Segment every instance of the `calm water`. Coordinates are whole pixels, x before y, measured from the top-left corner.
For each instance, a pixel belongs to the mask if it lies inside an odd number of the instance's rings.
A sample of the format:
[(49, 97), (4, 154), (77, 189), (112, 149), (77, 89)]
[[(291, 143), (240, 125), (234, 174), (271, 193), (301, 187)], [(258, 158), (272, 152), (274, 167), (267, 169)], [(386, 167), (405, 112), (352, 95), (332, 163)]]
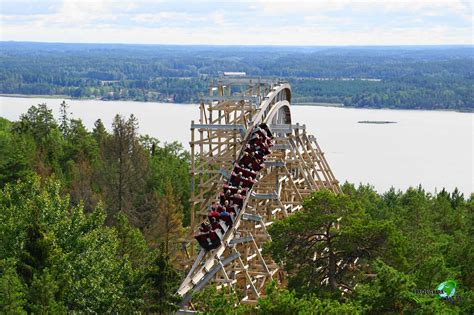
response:
[[(342, 182), (346, 180), (355, 183), (371, 183), (380, 193), (392, 186), (401, 189), (420, 184), (430, 191), (444, 187), (451, 190), (457, 187), (466, 194), (473, 192), (473, 164), (474, 114), (466, 113), (427, 111), (376, 110), (302, 106), (293, 106), (292, 111), (293, 122), (305, 123), (310, 132), (316, 136), (337, 178)], [(132, 102), (122, 101), (116, 102), (69, 100), (70, 110), (75, 118), (81, 118), (88, 128), (92, 128), (94, 121), (100, 117), (110, 129), (113, 116), (117, 113), (127, 116), (133, 113), (139, 120), (141, 133), (150, 135), (168, 142), (176, 140), (181, 142), (188, 148), (190, 133), (189, 129), (191, 120), (198, 120), (199, 112), (197, 105), (186, 105)], [(58, 116), (60, 100), (54, 99), (20, 98), (0, 97), (0, 116), (14, 120), (27, 110), (29, 106), (46, 102)], [(396, 124), (358, 124), (362, 120), (373, 120), (396, 121)]]

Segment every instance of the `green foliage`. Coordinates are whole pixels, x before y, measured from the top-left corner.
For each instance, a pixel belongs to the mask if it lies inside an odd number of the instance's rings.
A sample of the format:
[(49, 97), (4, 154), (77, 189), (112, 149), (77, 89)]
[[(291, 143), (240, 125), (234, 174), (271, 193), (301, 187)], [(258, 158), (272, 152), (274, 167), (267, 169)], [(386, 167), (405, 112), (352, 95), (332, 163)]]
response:
[(178, 304), (181, 300), (181, 297), (177, 296), (175, 292), (177, 291), (181, 279), (181, 275), (172, 267), (169, 257), (161, 251), (157, 254), (155, 254), (155, 258), (149, 267), (146, 274), (147, 292), (146, 291), (147, 303), (147, 312), (163, 314), (168, 314), (178, 310)]
[(230, 292), (222, 291), (224, 290), (217, 291), (214, 286), (207, 286), (204, 290), (194, 293), (192, 299), (194, 306), (195, 304), (196, 309), (205, 314), (213, 315), (224, 314), (244, 314), (247, 309), (245, 306), (241, 305), (238, 308), (239, 296), (237, 293), (232, 291)]
[(364, 269), (358, 266), (365, 264), (367, 259), (379, 253), (386, 245), (389, 238), (391, 229), (387, 223), (383, 221), (379, 222), (372, 220), (363, 210), (356, 198), (342, 194), (335, 194), (326, 190), (322, 190), (313, 194), (304, 204), (304, 210), (274, 224), (268, 229), (273, 241), (268, 244), (268, 250), (277, 261), (282, 262), (290, 277), (288, 286), (302, 292), (314, 292), (321, 296), (329, 296), (338, 297), (334, 294), (336, 290), (351, 291), (353, 286), (353, 278)]
[(358, 285), (355, 290), (355, 299), (365, 306), (368, 306), (368, 311), (373, 314), (388, 313), (399, 313), (405, 311), (417, 303), (413, 299), (417, 296), (413, 292), (416, 287), (414, 282), (407, 276), (379, 260), (375, 262), (373, 266), (376, 273), (376, 279), (371, 283)]
[(310, 295), (299, 297), (293, 292), (286, 289), (278, 289), (275, 285), (275, 283), (271, 283), (267, 288), (265, 297), (259, 299), (255, 313), (265, 315), (281, 315), (285, 314), (289, 315), (298, 314), (348, 314), (361, 314), (362, 309), (356, 305), (348, 303), (339, 303), (338, 301), (326, 299), (327, 300), (321, 300), (314, 295)]
[(176, 142), (170, 143), (165, 143), (161, 148), (158, 144), (158, 142), (155, 138), (155, 142), (148, 146), (151, 153), (151, 167), (152, 173), (151, 184), (158, 194), (162, 195), (166, 193), (167, 183), (172, 183), (173, 194), (179, 198), (178, 202), (180, 203), (181, 209), (185, 209), (184, 218), (183, 222), (186, 226), (190, 223), (189, 202), (190, 193), (189, 188), (190, 178), (189, 173), (190, 157), (188, 152), (184, 150), (182, 145)]
[[(176, 261), (176, 251), (167, 248), (176, 248), (183, 231), (183, 205), (187, 207), (189, 155), (176, 143), (158, 146), (158, 139), (153, 150), (137, 135), (138, 123), (132, 115), (128, 120), (116, 115), (111, 135), (98, 120), (92, 132), (88, 131), (79, 119), (70, 118), (65, 102), (59, 124), (45, 104), (32, 107), (15, 123), (0, 119), (0, 232), (1, 308), (11, 313), (116, 312), (120, 313), (143, 312), (156, 312), (167, 313), (175, 310), (178, 299), (175, 294), (180, 277), (170, 261)], [(153, 238), (146, 234), (150, 226), (167, 226), (166, 231), (158, 229)], [(156, 241), (167, 239), (167, 247), (159, 251), (151, 249), (150, 245), (156, 246)], [(154, 240), (148, 244), (145, 237)]]
[(15, 264), (14, 260), (10, 259), (2, 259), (0, 262), (0, 313), (9, 314), (26, 314), (24, 307), (26, 303), (25, 296), (25, 287), (22, 282), (17, 273), (15, 268)]
[(0, 232), (3, 240), (0, 245), (0, 261), (13, 261), (18, 274), (12, 272), (11, 265), (2, 274), (2, 283), (10, 282), (14, 284), (2, 307), (15, 307), (21, 310), (22, 304), (22, 292), (25, 292), (26, 303), (25, 310), (36, 313), (57, 313), (66, 310), (106, 312), (128, 312), (142, 308), (144, 303), (144, 278), (150, 265), (146, 257), (148, 252), (143, 238), (138, 231), (130, 227), (124, 219), (120, 219), (118, 229), (105, 226), (105, 212), (99, 207), (90, 214), (85, 214), (81, 206), (71, 207), (67, 196), (63, 197), (59, 183), (53, 180), (47, 180), (42, 185), (37, 177), (15, 184), (7, 184), (0, 193), (0, 213), (1, 217)]
[(474, 105), (472, 47), (309, 47), (259, 47), (157, 46), (31, 43), (1, 42), (0, 93), (52, 95), (67, 95), (74, 98), (97, 98), (107, 100), (129, 99), (139, 101), (155, 101), (183, 103), (198, 102), (200, 93), (205, 93), (209, 83), (201, 78), (218, 75), (222, 71), (243, 71), (253, 76), (278, 77), (286, 79), (292, 84), (294, 102), (342, 103), (346, 106), (379, 108), (442, 109), (472, 110)]
[(317, 314), (323, 315), (328, 314), (338, 315), (341, 314), (361, 314), (363, 309), (358, 305), (350, 303), (341, 303), (337, 301), (326, 299), (322, 300), (314, 295), (297, 296), (294, 291), (290, 291), (284, 288), (279, 289), (275, 282), (271, 282), (266, 288), (264, 296), (260, 298), (255, 306), (242, 304), (238, 305), (239, 295), (235, 292), (216, 291), (215, 287), (210, 287), (193, 295), (193, 303), (198, 310), (205, 314), (229, 314), (272, 315)]
[[(179, 300), (175, 293), (182, 275), (176, 271), (179, 244), (189, 212), (188, 198), (189, 154), (177, 143), (161, 145), (157, 139), (138, 135), (136, 119), (116, 116), (111, 134), (99, 120), (91, 133), (80, 121), (64, 115), (58, 124), (45, 104), (31, 107), (16, 123), (0, 118), (0, 312), (9, 314), (82, 312), (113, 313), (152, 312), (166, 314), (175, 311)], [(288, 272), (288, 289), (277, 289), (273, 284), (257, 302), (256, 307), (236, 306), (239, 295), (206, 290), (196, 297), (196, 306), (205, 313), (268, 314), (311, 314), (404, 313), (408, 314), (473, 313), (474, 262), (474, 194), (467, 199), (457, 190), (432, 194), (417, 186), (404, 192), (392, 189), (380, 195), (370, 186), (356, 186), (346, 183), (342, 187), (344, 193), (337, 195), (325, 190), (314, 193), (304, 204), (304, 210), (271, 225), (269, 231), (273, 240), (264, 250)], [(414, 289), (433, 289), (446, 279), (455, 279), (458, 284), (456, 295), (462, 299), (451, 302), (434, 299), (420, 299)]]
[(15, 134), (11, 133), (12, 124), (7, 120), (0, 117), (0, 186), (4, 185), (7, 182), (13, 181), (17, 179), (25, 176), (31, 173), (31, 167), (30, 162), (34, 159), (35, 145), (33, 138), (20, 137)]
[[(303, 211), (273, 224), (269, 230), (273, 241), (267, 248), (275, 259), (282, 262), (289, 275), (288, 285), (300, 295), (313, 287), (318, 296), (350, 302), (360, 306), (365, 314), (429, 314), (448, 313), (459, 314), (472, 312), (472, 244), (473, 197), (467, 200), (456, 190), (450, 194), (443, 190), (435, 195), (425, 192), (421, 187), (410, 188), (405, 192), (391, 190), (380, 196), (369, 186), (356, 187), (347, 183), (342, 186), (345, 195), (336, 195), (322, 191), (315, 193), (305, 202)], [(339, 281), (344, 280), (344, 274), (353, 277), (353, 290), (342, 296), (328, 295), (324, 286), (317, 285), (323, 275), (328, 280), (330, 275), (314, 272), (312, 268), (329, 269), (330, 259), (323, 259), (334, 250), (340, 259), (354, 255), (361, 258), (348, 270), (335, 279)], [(448, 279), (456, 279), (458, 283), (456, 294), (461, 300), (447, 301), (416, 295), (415, 290), (434, 290), (439, 283)], [(318, 232), (325, 241), (325, 253), (315, 260), (311, 252), (318, 248), (311, 240)], [(336, 220), (341, 215), (339, 231), (326, 224)], [(328, 244), (327, 237), (338, 240)], [(325, 225), (329, 233), (320, 232)]]

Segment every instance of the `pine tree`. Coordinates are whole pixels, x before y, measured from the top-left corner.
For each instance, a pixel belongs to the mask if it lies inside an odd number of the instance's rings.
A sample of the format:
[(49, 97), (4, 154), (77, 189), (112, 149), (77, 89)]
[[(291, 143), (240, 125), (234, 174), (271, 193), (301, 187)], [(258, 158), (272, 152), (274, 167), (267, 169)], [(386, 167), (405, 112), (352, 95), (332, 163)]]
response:
[(19, 277), (14, 267), (14, 261), (10, 259), (9, 260), (5, 259), (0, 261), (0, 313), (5, 314), (26, 314), (24, 307), (26, 302), (25, 297), (25, 288), (23, 283)]
[(146, 278), (148, 286), (147, 294), (146, 298), (147, 310), (150, 313), (169, 314), (177, 310), (180, 297), (176, 295), (176, 293), (181, 278), (179, 274), (173, 267), (168, 256), (163, 251), (159, 251), (155, 259), (147, 271)]
[(64, 136), (67, 136), (69, 129), (69, 122), (70, 124), (69, 117), (69, 112), (68, 114), (69, 105), (63, 100), (61, 104), (60, 105), (60, 110), (59, 127)]
[(147, 181), (150, 172), (148, 159), (145, 151), (140, 144), (137, 132), (137, 120), (132, 114), (127, 121), (122, 117), (116, 114), (112, 126), (114, 131), (110, 137), (106, 137), (101, 148), (101, 166), (99, 172), (100, 184), (104, 192), (110, 223), (116, 213), (123, 211), (134, 226), (142, 228), (147, 220), (147, 210), (146, 195)]
[(165, 255), (174, 255), (178, 246), (179, 240), (183, 235), (184, 231), (182, 224), (183, 215), (181, 206), (177, 197), (174, 193), (173, 188), (170, 181), (167, 181), (165, 185), (165, 191), (163, 195), (158, 196), (158, 210), (153, 217), (151, 226), (147, 229), (146, 234), (150, 243), (154, 246), (163, 245), (163, 250)]
[(99, 119), (95, 121), (93, 130), (92, 134), (96, 141), (99, 147), (108, 135), (107, 131), (101, 119)]
[(354, 277), (363, 272), (366, 259), (377, 253), (383, 246), (388, 236), (389, 228), (383, 222), (377, 223), (369, 218), (356, 200), (344, 194), (335, 194), (325, 189), (314, 193), (304, 202), (304, 211), (299, 212), (283, 220), (274, 223), (269, 230), (273, 240), (268, 246), (273, 258), (284, 265), (289, 274), (289, 286), (303, 292), (311, 292), (318, 287), (317, 294), (338, 297), (340, 290), (347, 292), (353, 289)]

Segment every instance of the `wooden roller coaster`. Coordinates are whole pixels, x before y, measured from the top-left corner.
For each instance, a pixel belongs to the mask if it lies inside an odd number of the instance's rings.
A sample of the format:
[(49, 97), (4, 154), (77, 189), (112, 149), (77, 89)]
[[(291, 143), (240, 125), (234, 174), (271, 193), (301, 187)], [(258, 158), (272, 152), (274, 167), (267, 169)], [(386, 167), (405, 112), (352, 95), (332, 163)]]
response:
[(271, 239), (266, 228), (275, 221), (290, 215), (301, 209), (304, 198), (314, 191), (324, 188), (339, 192), (340, 188), (314, 136), (307, 134), (305, 125), (292, 122), (290, 109), (291, 89), (287, 82), (277, 80), (242, 77), (224, 77), (210, 84), (208, 95), (201, 100), (199, 123), (191, 122), (191, 174), (192, 182), (191, 203), (193, 210), (191, 214), (191, 225), (193, 232), (201, 221), (207, 217), (209, 207), (213, 201), (217, 201), (224, 185), (228, 182), (233, 170), (235, 162), (241, 157), (254, 129), (262, 123), (269, 127), (274, 137), (272, 148), (256, 178), (256, 182), (247, 193), (240, 210), (236, 214), (232, 225), (219, 234), (219, 245), (210, 250), (201, 248), (195, 253), (191, 245), (190, 255), (194, 261), (178, 290), (178, 294), (183, 297), (182, 310), (192, 308), (191, 295), (207, 285), (214, 285), (219, 289), (232, 287), (238, 289), (244, 296), (240, 303), (255, 303), (262, 294), (266, 283), (273, 279), (282, 282), (283, 274), (277, 264), (262, 254), (262, 245)]

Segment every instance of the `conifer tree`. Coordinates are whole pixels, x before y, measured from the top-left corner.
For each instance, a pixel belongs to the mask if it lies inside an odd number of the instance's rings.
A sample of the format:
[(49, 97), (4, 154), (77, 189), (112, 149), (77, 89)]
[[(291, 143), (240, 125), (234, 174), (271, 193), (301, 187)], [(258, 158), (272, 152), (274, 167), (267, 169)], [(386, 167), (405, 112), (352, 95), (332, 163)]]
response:
[(157, 211), (152, 219), (152, 223), (146, 234), (151, 244), (154, 246), (162, 245), (164, 254), (173, 256), (175, 252), (180, 239), (183, 235), (184, 231), (182, 224), (183, 213), (182, 212), (182, 208), (177, 197), (174, 193), (172, 185), (170, 181), (167, 181), (165, 185), (165, 190), (164, 194), (158, 196), (158, 200), (157, 203), (158, 207)]
[(181, 277), (177, 271), (173, 267), (168, 256), (161, 250), (157, 253), (156, 257), (149, 268), (146, 275), (146, 279), (148, 286), (146, 297), (147, 311), (151, 313), (165, 314), (169, 314), (177, 310), (180, 298), (176, 293)]
[(137, 131), (138, 124), (136, 119), (132, 114), (127, 121), (123, 117), (116, 115), (112, 124), (113, 130), (112, 135), (106, 138), (101, 147), (101, 164), (99, 172), (100, 184), (104, 193), (110, 222), (113, 218), (115, 214), (121, 211), (125, 213), (133, 225), (142, 228), (147, 220), (147, 210), (146, 195), (147, 181), (149, 174), (149, 165), (147, 156), (145, 151), (140, 144)]

